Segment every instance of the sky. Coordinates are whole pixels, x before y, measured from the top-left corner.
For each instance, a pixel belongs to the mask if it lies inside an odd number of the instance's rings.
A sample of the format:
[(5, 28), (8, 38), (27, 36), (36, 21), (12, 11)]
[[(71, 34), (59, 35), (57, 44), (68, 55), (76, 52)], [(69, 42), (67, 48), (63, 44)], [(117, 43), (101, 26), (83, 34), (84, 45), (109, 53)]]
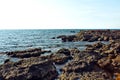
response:
[(0, 0), (0, 29), (120, 29), (120, 0)]

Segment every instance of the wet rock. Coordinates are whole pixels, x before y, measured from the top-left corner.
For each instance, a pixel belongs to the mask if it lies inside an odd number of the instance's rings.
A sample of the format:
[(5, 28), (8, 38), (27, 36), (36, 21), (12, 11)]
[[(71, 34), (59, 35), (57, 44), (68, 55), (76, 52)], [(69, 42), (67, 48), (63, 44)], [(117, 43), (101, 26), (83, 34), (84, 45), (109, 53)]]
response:
[(93, 47), (96, 48), (101, 48), (104, 44), (100, 42), (96, 42), (98, 43), (93, 44)]
[(6, 52), (4, 53), (12, 57), (24, 58), (35, 57), (40, 56), (40, 55), (45, 53), (48, 52), (52, 52), (50, 51), (42, 51), (41, 48), (33, 48), (29, 49), (20, 51)]
[(67, 35), (60, 35), (62, 36), (58, 36), (57, 38), (61, 38), (63, 42), (70, 42), (75, 41), (73, 40), (77, 37), (74, 35), (65, 36)]
[(51, 39), (56, 39), (56, 37), (52, 37)]
[(5, 63), (10, 62), (10, 59), (7, 59), (3, 62)]
[(71, 33), (75, 33), (75, 31), (70, 31)]
[(63, 38), (67, 36), (65, 35), (61, 35), (56, 38)]
[(58, 74), (55, 67), (52, 62), (47, 60), (43, 60), (39, 57), (35, 57), (37, 58), (30, 58), (24, 59), (18, 62), (12, 63), (14, 62), (9, 62), (2, 65), (0, 65), (0, 75), (2, 79), (3, 77), (3, 80), (51, 80), (55, 78)]
[(95, 36), (97, 37), (93, 37), (88, 40), (88, 42), (92, 42), (97, 41), (99, 37)]
[(65, 48), (63, 48), (59, 50), (55, 53), (58, 54), (65, 54), (67, 56), (71, 55), (70, 54), (70, 50)]

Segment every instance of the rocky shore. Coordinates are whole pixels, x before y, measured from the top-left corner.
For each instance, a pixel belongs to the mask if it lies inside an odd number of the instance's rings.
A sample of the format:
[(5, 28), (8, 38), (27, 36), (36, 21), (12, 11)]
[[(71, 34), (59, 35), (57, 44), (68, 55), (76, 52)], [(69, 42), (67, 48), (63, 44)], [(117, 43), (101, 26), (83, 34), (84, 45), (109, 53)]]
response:
[[(6, 54), (11, 57), (19, 58), (21, 59), (17, 62), (12, 62), (8, 59), (3, 63), (5, 64), (0, 65), (0, 80), (119, 80), (120, 74), (120, 30), (84, 30), (86, 31), (81, 31), (75, 35), (68, 36), (64, 35), (59, 36), (56, 38), (62, 38), (60, 39), (64, 42), (69, 41), (71, 42), (76, 41), (87, 41), (92, 42), (97, 41), (97, 42), (91, 45), (86, 45), (86, 49), (82, 51), (81, 51), (77, 48), (68, 49), (64, 48), (59, 49), (58, 51), (53, 53), (50, 51), (43, 50), (40, 48), (34, 48), (26, 50), (21, 51), (5, 52), (2, 53), (2, 51), (0, 54)], [(61, 65), (63, 65), (63, 67), (59, 69), (60, 73), (59, 73), (56, 67), (57, 64), (58, 68)], [(103, 41), (108, 41), (109, 43), (110, 44), (105, 44), (101, 42)], [(49, 55), (42, 56), (41, 54), (43, 54), (47, 52)]]
[(68, 35), (61, 35), (56, 38), (61, 38), (63, 42), (69, 42), (74, 41), (72, 42), (77, 41), (86, 41), (90, 42), (99, 41), (108, 41), (113, 40), (120, 39), (120, 30), (85, 30), (81, 31), (75, 35), (71, 35), (67, 36)]

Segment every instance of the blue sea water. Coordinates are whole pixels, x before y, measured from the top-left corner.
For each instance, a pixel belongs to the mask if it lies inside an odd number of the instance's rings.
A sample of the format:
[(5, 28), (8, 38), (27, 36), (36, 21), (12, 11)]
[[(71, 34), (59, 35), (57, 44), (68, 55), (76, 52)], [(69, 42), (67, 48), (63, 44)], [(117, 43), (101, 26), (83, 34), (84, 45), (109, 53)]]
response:
[[(52, 37), (56, 37), (60, 35), (72, 35), (80, 31), (81, 30), (73, 30), (67, 29), (63, 29), (57, 30), (59, 29), (47, 30), (40, 30), (36, 29), (38, 30), (0, 30), (0, 52), (13, 51), (17, 50), (21, 50), (25, 49), (30, 48), (40, 47), (44, 49), (53, 48), (57, 48), (55, 47), (60, 46), (64, 44), (65, 43), (62, 43), (61, 39), (52, 39)], [(73, 32), (70, 31), (75, 31), (75, 33)]]
[[(66, 47), (71, 47), (70, 45), (74, 44), (72, 43), (64, 43), (60, 40), (62, 39), (53, 39), (51, 38), (56, 37), (60, 35), (71, 35), (75, 34), (81, 30), (79, 30), (61, 29), (57, 30), (59, 29), (46, 30), (42, 30), (36, 29), (38, 30), (32, 29), (34, 30), (0, 30), (0, 52), (14, 51), (19, 50), (24, 50), (26, 49), (39, 47), (43, 49), (50, 50), (53, 52), (58, 50), (59, 48)], [(0, 64), (3, 64), (6, 59), (10, 59), (12, 61), (16, 61), (19, 59), (15, 58), (11, 58), (5, 54), (0, 54)]]

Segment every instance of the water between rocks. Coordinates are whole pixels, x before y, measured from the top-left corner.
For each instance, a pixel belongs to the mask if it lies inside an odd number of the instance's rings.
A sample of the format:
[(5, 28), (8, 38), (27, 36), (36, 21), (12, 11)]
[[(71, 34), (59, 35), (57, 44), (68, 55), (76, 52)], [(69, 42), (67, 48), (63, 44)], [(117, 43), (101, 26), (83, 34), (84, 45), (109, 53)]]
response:
[[(69, 49), (77, 47), (81, 52), (83, 50), (87, 47), (85, 45), (93, 44), (96, 42), (84, 42), (86, 41), (82, 42), (81, 41), (77, 42), (64, 42), (64, 44), (59, 45), (59, 46), (47, 48), (44, 50), (50, 50), (53, 52), (49, 53), (45, 53), (40, 56), (44, 56), (52, 54), (50, 53), (55, 53), (57, 51), (62, 48), (68, 48)], [(13, 62), (16, 62), (20, 60), (19, 58), (14, 58), (7, 56), (9, 55), (4, 54), (0, 54), (0, 65), (5, 63), (3, 62), (7, 59), (8, 59)], [(61, 73), (60, 70), (66, 63), (62, 65), (55, 65), (57, 70), (59, 74)], [(104, 42), (104, 41), (101, 43), (108, 44), (108, 42)], [(71, 61), (69, 59), (69, 61), (67, 63)]]
[[(74, 42), (62, 42), (62, 40), (60, 39), (54, 38), (56, 39), (52, 39), (52, 37), (56, 37), (60, 35), (73, 35), (80, 31), (79, 29), (75, 30), (77, 29), (71, 29), (73, 30), (68, 29), (64, 30), (60, 29), (62, 30), (0, 30), (0, 52), (14, 51), (18, 50), (22, 50), (32, 48), (37, 48), (39, 47), (43, 49), (44, 50), (50, 50), (51, 52), (52, 53), (48, 53), (42, 54), (42, 56), (51, 55), (49, 54), (54, 53), (60, 49), (63, 48), (71, 49), (72, 48), (77, 48), (81, 51), (85, 49), (86, 47), (85, 45), (89, 44), (93, 44), (96, 42), (88, 42), (84, 41)], [(0, 65), (3, 64), (6, 59), (9, 59), (11, 61), (16, 62), (20, 60), (19, 58), (14, 58), (7, 56), (9, 55), (4, 54), (0, 54)], [(57, 70), (60, 76), (61, 73), (60, 69), (66, 64), (62, 64), (64, 65), (55, 65)], [(108, 44), (108, 42), (104, 42), (102, 43)], [(72, 32), (70, 31), (74, 31), (74, 33)], [(69, 61), (67, 63), (71, 61), (69, 59)]]

